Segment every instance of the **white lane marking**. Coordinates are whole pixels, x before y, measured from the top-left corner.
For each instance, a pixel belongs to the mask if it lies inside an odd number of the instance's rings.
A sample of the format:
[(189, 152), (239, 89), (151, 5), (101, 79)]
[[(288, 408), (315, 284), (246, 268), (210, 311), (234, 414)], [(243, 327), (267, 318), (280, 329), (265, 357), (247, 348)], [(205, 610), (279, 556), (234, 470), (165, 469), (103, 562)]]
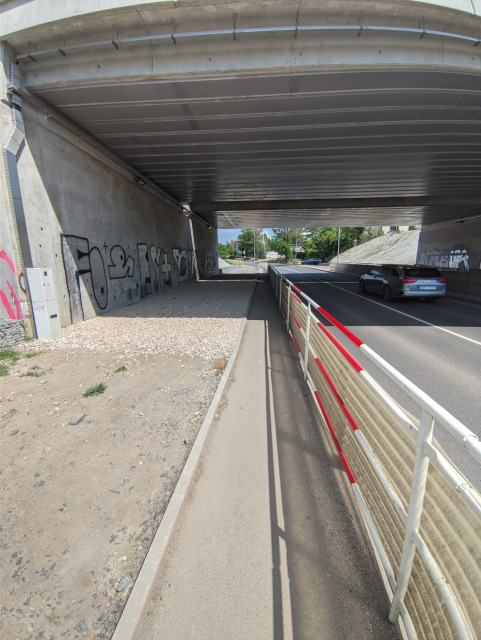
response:
[[(392, 311), (410, 318), (439, 330), (475, 344), (481, 346), (481, 342), (463, 335), (439, 326), (414, 316), (388, 306), (354, 292), (344, 289), (341, 290), (361, 298), (362, 299)], [(336, 287), (337, 283), (322, 281), (331, 286)], [(319, 280), (313, 276), (305, 276), (317, 280)], [(293, 273), (299, 273), (294, 271)]]
[[(309, 285), (316, 284), (331, 284), (330, 282), (324, 281), (311, 282), (307, 281), (297, 281), (293, 284), (299, 285), (297, 284), (311, 284)], [(356, 282), (337, 282), (334, 284), (353, 284), (357, 286), (359, 284)], [(309, 277), (313, 277), (311, 276), (306, 276)]]

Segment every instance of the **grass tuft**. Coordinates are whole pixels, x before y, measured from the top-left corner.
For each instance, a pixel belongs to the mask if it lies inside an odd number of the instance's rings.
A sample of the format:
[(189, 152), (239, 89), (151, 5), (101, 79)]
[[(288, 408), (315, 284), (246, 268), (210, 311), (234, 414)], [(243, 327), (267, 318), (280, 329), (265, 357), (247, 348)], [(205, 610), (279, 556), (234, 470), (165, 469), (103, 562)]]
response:
[(89, 397), (98, 395), (103, 394), (107, 387), (104, 383), (100, 383), (88, 389), (83, 393), (83, 397)]
[(0, 377), (3, 377), (8, 375), (9, 371), (9, 369), (7, 365), (2, 362), (1, 364), (0, 362)]
[(32, 358), (37, 356), (44, 352), (40, 351), (36, 351), (38, 352), (30, 352), (23, 354), (23, 357), (26, 358)]
[(221, 360), (223, 361), (219, 361), (214, 364), (214, 370), (221, 372), (223, 372), (227, 366), (228, 362), (225, 360)]
[(25, 373), (20, 375), (19, 377), (33, 377), (37, 378), (42, 376), (40, 375), (43, 375), (43, 372), (39, 372), (30, 370)]
[(0, 351), (0, 361), (1, 361), (5, 360), (10, 362), (13, 363), (17, 362), (21, 357), (20, 353), (19, 353), (13, 349), (9, 348), (1, 348)]
[(124, 365), (122, 365), (118, 367), (114, 372), (115, 373), (123, 372), (127, 371), (127, 367)]

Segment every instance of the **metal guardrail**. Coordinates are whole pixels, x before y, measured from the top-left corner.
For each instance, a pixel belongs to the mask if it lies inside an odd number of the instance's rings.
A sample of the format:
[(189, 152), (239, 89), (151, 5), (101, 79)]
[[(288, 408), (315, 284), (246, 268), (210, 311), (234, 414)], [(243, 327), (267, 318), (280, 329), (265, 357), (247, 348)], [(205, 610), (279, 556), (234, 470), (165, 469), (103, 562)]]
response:
[[(477, 461), (481, 463), (481, 444), (475, 434), (392, 366), (274, 268), (269, 266), (270, 280), (297, 350), (304, 373), (338, 453), (392, 589), (392, 601), (388, 619), (394, 623), (401, 616), (409, 640), (425, 639), (442, 640), (474, 640), (481, 635), (481, 496), (448, 458), (433, 437), (435, 421), (450, 432)], [(314, 309), (345, 335), (358, 349), (414, 399), (421, 409), (420, 420), (407, 413), (373, 378), (315, 315)]]

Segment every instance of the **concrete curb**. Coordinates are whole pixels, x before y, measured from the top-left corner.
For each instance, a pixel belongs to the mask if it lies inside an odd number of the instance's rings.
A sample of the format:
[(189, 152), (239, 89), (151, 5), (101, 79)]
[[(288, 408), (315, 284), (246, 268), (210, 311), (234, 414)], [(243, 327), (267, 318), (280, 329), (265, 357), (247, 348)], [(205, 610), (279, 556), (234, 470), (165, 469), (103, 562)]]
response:
[(186, 496), (192, 483), (206, 440), (235, 361), (243, 336), (249, 310), (258, 278), (256, 279), (237, 338), (234, 348), (188, 458), (170, 500), (167, 508), (122, 613), (111, 640), (134, 640), (137, 629), (141, 621), (160, 567), (162, 560), (167, 549)]

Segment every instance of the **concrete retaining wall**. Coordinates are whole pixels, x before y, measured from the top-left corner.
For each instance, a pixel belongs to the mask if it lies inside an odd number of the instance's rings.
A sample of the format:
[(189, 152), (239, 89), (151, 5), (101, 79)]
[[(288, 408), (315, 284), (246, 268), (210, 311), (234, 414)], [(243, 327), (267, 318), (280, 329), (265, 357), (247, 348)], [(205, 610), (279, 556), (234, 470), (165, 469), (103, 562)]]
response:
[(481, 217), (437, 225), (423, 226), (419, 238), (417, 258), (417, 263), (463, 271), (481, 271)]
[[(60, 124), (24, 102), (22, 109), (27, 137), (18, 158), (18, 168), (33, 266), (53, 269), (62, 326), (101, 314), (196, 279), (193, 235), (198, 254), (199, 272), (212, 276), (217, 270), (217, 238), (215, 233), (197, 222), (190, 223), (176, 204), (169, 199), (136, 184), (131, 176)], [(7, 243), (15, 268), (16, 252), (12, 228), (2, 227), (2, 241)], [(0, 260), (1, 266), (11, 268), (7, 260)], [(8, 317), (3, 304), (1, 317)]]

